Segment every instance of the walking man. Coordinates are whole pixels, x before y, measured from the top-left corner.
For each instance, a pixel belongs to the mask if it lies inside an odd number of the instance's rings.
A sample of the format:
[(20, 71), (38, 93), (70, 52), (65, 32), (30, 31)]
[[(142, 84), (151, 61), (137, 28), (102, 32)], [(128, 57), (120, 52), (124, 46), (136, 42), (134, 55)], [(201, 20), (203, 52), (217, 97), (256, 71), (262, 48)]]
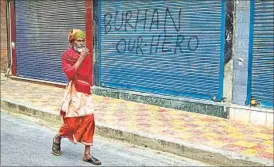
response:
[(69, 32), (68, 39), (70, 46), (62, 55), (62, 68), (67, 78), (68, 82), (67, 91), (70, 95), (66, 102), (67, 102), (68, 106), (66, 110), (64, 108), (60, 113), (63, 120), (63, 124), (57, 134), (53, 139), (52, 149), (52, 153), (57, 156), (61, 155), (61, 138), (67, 138), (75, 144), (79, 142), (85, 145), (85, 148), (83, 158), (84, 161), (91, 163), (95, 165), (100, 165), (101, 163), (99, 160), (91, 155), (91, 147), (93, 144), (93, 139), (95, 127), (94, 115), (93, 110), (94, 110), (90, 87), (92, 83), (92, 76), (91, 72), (92, 67), (91, 60), (91, 55), (86, 47), (85, 43), (86, 33), (78, 29), (74, 29)]

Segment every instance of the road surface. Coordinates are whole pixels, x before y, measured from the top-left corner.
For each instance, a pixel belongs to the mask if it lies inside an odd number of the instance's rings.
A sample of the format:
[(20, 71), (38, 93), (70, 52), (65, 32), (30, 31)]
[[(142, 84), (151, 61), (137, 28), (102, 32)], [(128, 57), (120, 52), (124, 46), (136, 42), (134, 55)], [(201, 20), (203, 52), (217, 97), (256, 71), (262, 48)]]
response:
[[(41, 125), (37, 122), (33, 121), (25, 116), (16, 114), (12, 114), (1, 109), (1, 166), (91, 166), (91, 164), (82, 161), (82, 154), (84, 147), (82, 144), (72, 144), (66, 139), (62, 140), (62, 155), (58, 157), (51, 154), (51, 149), (52, 139), (56, 132), (51, 128)], [(171, 154), (142, 147), (120, 141), (99, 137), (101, 136), (95, 136), (94, 142), (93, 155), (102, 161), (102, 166), (205, 166), (206, 164)]]

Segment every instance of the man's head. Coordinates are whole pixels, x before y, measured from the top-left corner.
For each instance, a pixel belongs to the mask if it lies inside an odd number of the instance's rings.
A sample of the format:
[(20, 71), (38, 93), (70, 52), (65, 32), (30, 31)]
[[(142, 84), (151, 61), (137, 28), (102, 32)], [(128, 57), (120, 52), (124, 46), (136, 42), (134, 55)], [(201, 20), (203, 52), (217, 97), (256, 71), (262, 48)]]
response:
[(85, 32), (79, 29), (72, 29), (69, 34), (68, 37), (69, 42), (71, 45), (72, 46), (73, 46), (76, 51), (81, 52), (81, 50), (85, 48), (86, 47), (85, 40), (86, 36)]

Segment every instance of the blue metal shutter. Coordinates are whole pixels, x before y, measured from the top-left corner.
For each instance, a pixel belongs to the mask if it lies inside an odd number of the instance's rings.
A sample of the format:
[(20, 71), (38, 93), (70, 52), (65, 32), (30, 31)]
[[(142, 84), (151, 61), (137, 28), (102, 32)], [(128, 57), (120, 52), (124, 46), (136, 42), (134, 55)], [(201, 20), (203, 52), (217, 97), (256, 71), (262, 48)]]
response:
[(16, 46), (17, 76), (27, 78), (56, 82), (65, 82), (66, 80), (61, 68), (61, 55), (68, 48), (67, 33), (73, 28), (79, 28), (85, 30), (85, 0), (78, 1), (74, 0), (47, 0), (43, 1), (31, 0), (15, 0), (16, 26)]
[(99, 82), (100, 86), (160, 94), (209, 99), (215, 98), (222, 100), (223, 82), (224, 51), (225, 7), (225, 2), (220, 0), (192, 1), (194, 0), (175, 0), (171, 1), (163, 0), (101, 0), (98, 5), (99, 25), (99, 56), (98, 60), (99, 66)]
[(249, 62), (250, 68), (250, 81), (249, 81), (251, 93), (249, 89), (248, 95), (248, 99), (247, 100), (249, 104), (251, 98), (253, 98), (263, 105), (273, 107), (274, 93), (274, 32), (274, 1), (262, 0), (258, 0), (254, 1), (252, 0), (251, 12), (252, 16), (251, 23), (251, 34), (253, 37), (253, 39), (251, 35), (250, 50), (251, 48), (250, 55), (250, 64)]

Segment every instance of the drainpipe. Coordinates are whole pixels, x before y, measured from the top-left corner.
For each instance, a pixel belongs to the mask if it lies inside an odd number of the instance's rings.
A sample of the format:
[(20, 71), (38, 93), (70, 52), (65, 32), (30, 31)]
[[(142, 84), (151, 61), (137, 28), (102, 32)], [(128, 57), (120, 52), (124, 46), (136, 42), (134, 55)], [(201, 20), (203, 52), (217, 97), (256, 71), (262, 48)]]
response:
[(10, 9), (10, 0), (7, 0), (6, 7), (6, 16), (7, 32), (8, 39), (7, 41), (8, 45), (6, 46), (8, 46), (7, 50), (8, 54), (7, 53), (8, 57), (8, 63), (7, 70), (5, 76), (8, 77), (11, 70), (12, 64), (12, 54), (11, 47), (12, 49), (11, 44), (12, 46), (11, 41), (11, 24)]

